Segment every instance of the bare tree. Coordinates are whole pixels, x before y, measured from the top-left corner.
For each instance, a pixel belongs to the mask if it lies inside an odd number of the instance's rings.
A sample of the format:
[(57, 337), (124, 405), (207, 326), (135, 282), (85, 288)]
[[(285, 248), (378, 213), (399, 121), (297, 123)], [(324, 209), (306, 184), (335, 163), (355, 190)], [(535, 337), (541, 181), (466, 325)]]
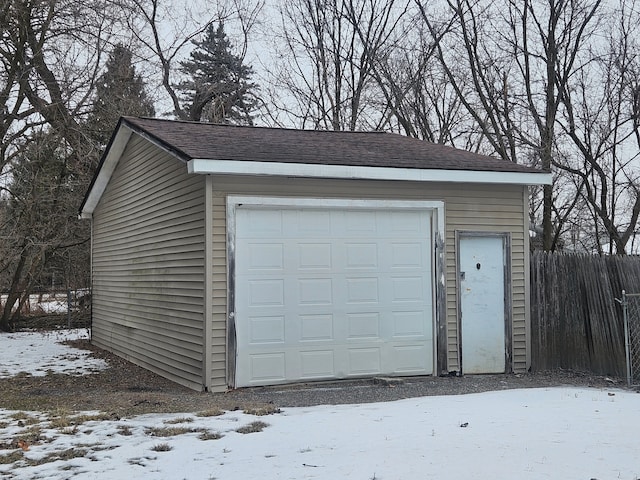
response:
[[(63, 279), (68, 280), (73, 272), (84, 271), (84, 282), (88, 281), (87, 254), (86, 247), (89, 241), (88, 226), (75, 220), (80, 193), (89, 180), (73, 169), (74, 162), (73, 152), (65, 147), (66, 141), (48, 128), (39, 132), (34, 132), (22, 140), (25, 145), (13, 161), (12, 179), (9, 185), (11, 196), (2, 200), (3, 221), (0, 225), (0, 233), (3, 238), (2, 251), (10, 259), (5, 265), (7, 298), (4, 304), (0, 318), (0, 329), (7, 330), (13, 326), (34, 287), (40, 286), (43, 276), (51, 265), (59, 265), (64, 269)], [(86, 287), (87, 283), (80, 285), (71, 285), (66, 282), (65, 287)], [(67, 256), (72, 251), (74, 258)]]
[[(585, 187), (581, 193), (592, 214), (592, 220), (595, 227), (601, 227), (605, 233), (606, 253), (627, 253), (627, 245), (634, 235), (640, 212), (640, 171), (637, 165), (639, 152), (637, 113), (638, 75), (640, 71), (640, 46), (633, 32), (640, 20), (639, 4), (634, 0), (621, 2), (618, 9), (611, 10), (606, 27), (607, 36), (593, 52), (592, 61), (578, 72), (571, 88), (563, 88), (560, 92), (564, 109), (559, 124), (563, 132), (568, 136), (575, 151), (575, 155), (563, 162), (556, 162), (558, 167), (567, 171), (583, 182)], [(600, 235), (597, 235), (599, 252), (603, 251)]]
[(442, 25), (439, 32), (433, 39), (431, 34), (419, 28), (420, 22), (409, 22), (408, 27), (402, 33), (397, 43), (383, 55), (379, 55), (374, 65), (374, 74), (380, 93), (380, 111), (384, 113), (379, 129), (388, 129), (435, 143), (441, 143), (472, 150), (479, 147), (478, 137), (458, 95), (448, 79), (437, 58), (437, 47), (443, 36), (451, 27), (451, 23)]
[[(96, 82), (105, 80), (103, 73), (108, 54), (118, 46), (134, 55), (127, 60), (130, 75), (121, 75), (122, 80), (132, 77), (141, 86), (145, 81), (135, 74), (135, 61), (146, 61), (145, 67), (156, 65), (160, 74), (158, 83), (179, 117), (183, 115), (174, 88), (173, 71), (175, 60), (187, 55), (183, 48), (208, 25), (206, 17), (190, 18), (186, 10), (175, 16), (175, 10), (157, 0), (0, 0), (0, 188), (0, 254), (0, 282), (9, 295), (0, 307), (0, 328), (7, 330), (48, 267), (62, 268), (60, 264), (72, 255), (79, 257), (76, 272), (88, 271), (87, 248), (89, 237), (88, 225), (77, 221), (75, 211), (90, 180), (105, 142), (105, 126), (100, 126), (102, 138), (95, 138), (97, 116), (110, 122), (119, 115), (128, 113), (124, 103), (95, 98)], [(229, 20), (245, 43), (242, 54), (246, 54), (246, 40), (259, 11), (259, 4), (246, 0), (217, 1), (209, 18)], [(154, 112), (150, 101), (141, 112)], [(121, 91), (135, 92), (141, 89), (125, 88)]]
[(280, 12), (282, 22), (281, 33), (282, 51), (279, 56), (283, 59), (270, 73), (277, 90), (286, 92), (285, 98), (276, 99), (279, 108), (289, 116), (298, 126), (332, 130), (353, 130), (359, 128), (375, 128), (380, 124), (379, 97), (374, 78), (374, 65), (380, 57), (385, 55), (394, 42), (394, 34), (408, 7), (408, 2), (395, 2), (391, 0), (288, 0), (282, 4)]
[[(451, 28), (437, 45), (437, 55), (449, 80), (467, 111), (472, 117), (492, 153), (514, 162), (528, 162), (551, 171), (556, 156), (562, 155), (562, 143), (557, 132), (559, 116), (561, 112), (561, 92), (571, 89), (575, 74), (582, 69), (594, 40), (594, 31), (599, 19), (601, 0), (551, 0), (544, 2), (529, 0), (506, 0), (490, 2), (465, 0), (447, 0), (448, 16), (455, 18)], [(554, 205), (554, 186), (545, 186), (542, 193), (543, 249), (553, 250), (562, 226), (559, 222), (568, 217), (560, 205)], [(439, 37), (444, 20), (438, 21), (417, 1), (422, 13), (422, 19), (434, 40)], [(564, 206), (573, 206), (574, 202), (569, 202)], [(554, 216), (554, 210), (561, 213)]]
[[(87, 225), (78, 226), (66, 207), (62, 208), (63, 199), (81, 195), (97, 155), (94, 144), (88, 140), (80, 121), (89, 108), (93, 87), (105, 48), (113, 34), (116, 16), (111, 3), (101, 0), (89, 3), (77, 0), (11, 0), (0, 3), (0, 92), (1, 123), (0, 164), (3, 190), (0, 198), (3, 242), (0, 272), (7, 281), (8, 297), (2, 306), (0, 328), (7, 330), (43, 269), (54, 256), (53, 252), (88, 242)], [(55, 198), (51, 203), (42, 195), (43, 189), (48, 192), (55, 191)], [(49, 211), (50, 217), (45, 219), (35, 213)], [(54, 229), (55, 235), (40, 233)], [(43, 184), (38, 181), (47, 176), (49, 180)], [(43, 141), (43, 135), (56, 141)], [(53, 158), (63, 159), (60, 165)]]

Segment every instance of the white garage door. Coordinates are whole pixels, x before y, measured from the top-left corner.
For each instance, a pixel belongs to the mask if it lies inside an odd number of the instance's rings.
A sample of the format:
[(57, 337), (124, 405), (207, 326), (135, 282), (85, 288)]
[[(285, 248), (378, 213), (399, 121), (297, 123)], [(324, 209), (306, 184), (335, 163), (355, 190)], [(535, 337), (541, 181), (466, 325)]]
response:
[(431, 210), (374, 209), (257, 207), (248, 205), (236, 207), (235, 291), (236, 331), (237, 337), (236, 386), (265, 385), (298, 381), (382, 375), (416, 375), (431, 374), (433, 370), (433, 329), (431, 243)]

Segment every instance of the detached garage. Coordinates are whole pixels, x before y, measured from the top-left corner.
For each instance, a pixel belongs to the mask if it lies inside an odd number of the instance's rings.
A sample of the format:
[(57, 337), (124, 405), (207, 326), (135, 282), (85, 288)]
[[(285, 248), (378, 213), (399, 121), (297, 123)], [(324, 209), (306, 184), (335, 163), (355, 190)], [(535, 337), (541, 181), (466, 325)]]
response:
[(372, 376), (438, 375), (453, 371), (460, 374), (526, 371), (529, 365), (528, 228), (528, 186), (550, 183), (551, 174), (504, 161), (389, 133), (308, 131), (231, 126), (124, 117), (119, 123), (81, 207), (81, 216), (92, 221), (92, 343), (173, 380), (198, 390), (223, 391), (229, 388)]

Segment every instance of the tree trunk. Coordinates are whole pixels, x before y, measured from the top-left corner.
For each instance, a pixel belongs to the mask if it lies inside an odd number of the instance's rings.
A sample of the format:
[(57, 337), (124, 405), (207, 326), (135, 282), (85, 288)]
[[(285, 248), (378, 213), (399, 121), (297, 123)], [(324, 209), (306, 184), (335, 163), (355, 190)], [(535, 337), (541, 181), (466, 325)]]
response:
[(552, 185), (544, 185), (543, 190), (543, 250), (548, 252), (555, 249), (554, 241), (554, 235), (552, 219), (552, 207), (553, 203), (552, 192)]

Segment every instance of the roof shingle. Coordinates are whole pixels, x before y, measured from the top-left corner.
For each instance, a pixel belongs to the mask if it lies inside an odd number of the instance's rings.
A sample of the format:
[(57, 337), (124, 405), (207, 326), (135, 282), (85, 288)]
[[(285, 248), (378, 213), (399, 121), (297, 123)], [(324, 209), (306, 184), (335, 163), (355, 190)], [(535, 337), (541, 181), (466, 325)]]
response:
[(142, 118), (126, 117), (122, 120), (135, 131), (149, 136), (184, 160), (200, 159), (313, 164), (396, 168), (541, 173), (541, 170), (500, 159), (400, 135), (380, 132), (320, 131), (238, 126)]

